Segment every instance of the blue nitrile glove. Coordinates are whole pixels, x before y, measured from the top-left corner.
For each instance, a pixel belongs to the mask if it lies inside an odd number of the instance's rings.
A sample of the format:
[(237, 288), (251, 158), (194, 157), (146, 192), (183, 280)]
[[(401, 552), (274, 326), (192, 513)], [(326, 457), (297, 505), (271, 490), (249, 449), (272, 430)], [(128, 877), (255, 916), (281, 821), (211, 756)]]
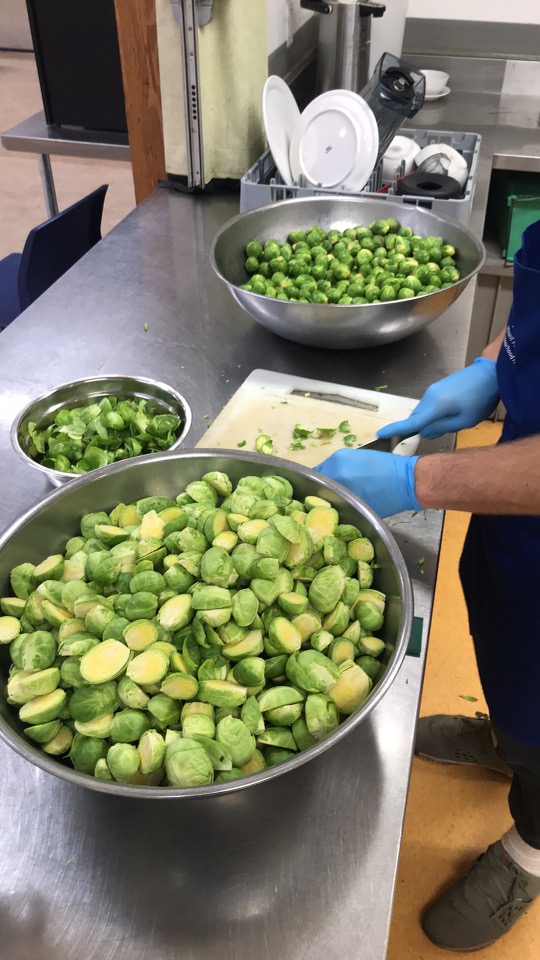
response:
[(421, 400), (407, 419), (389, 424), (378, 431), (378, 436), (382, 438), (410, 435), (417, 433), (426, 438), (434, 439), (451, 432), (474, 426), (486, 418), (492, 413), (500, 398), (496, 372), (496, 362), (488, 358), (482, 357), (475, 359), (471, 365), (433, 384), (429, 387)]
[(409, 457), (369, 450), (355, 449), (339, 449), (316, 468), (324, 475), (342, 484), (360, 497), (381, 517), (387, 517), (405, 510), (422, 509), (415, 496), (414, 469), (419, 456)]

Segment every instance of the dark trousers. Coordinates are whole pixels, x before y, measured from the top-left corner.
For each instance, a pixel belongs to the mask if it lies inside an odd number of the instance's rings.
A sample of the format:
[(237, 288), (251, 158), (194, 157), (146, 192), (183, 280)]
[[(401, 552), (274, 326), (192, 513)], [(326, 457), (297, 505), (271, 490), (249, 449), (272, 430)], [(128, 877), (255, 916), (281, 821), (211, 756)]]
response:
[(499, 729), (493, 728), (497, 739), (497, 752), (513, 771), (513, 778), (509, 796), (509, 806), (519, 834), (526, 843), (540, 851), (540, 749), (521, 742), (514, 739)]

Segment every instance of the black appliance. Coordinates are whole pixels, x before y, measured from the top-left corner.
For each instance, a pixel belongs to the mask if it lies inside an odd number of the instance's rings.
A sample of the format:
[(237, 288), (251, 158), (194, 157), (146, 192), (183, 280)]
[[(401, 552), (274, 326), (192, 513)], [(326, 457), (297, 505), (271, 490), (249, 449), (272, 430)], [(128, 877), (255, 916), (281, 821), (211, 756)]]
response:
[(96, 131), (127, 132), (127, 126), (114, 0), (26, 0), (47, 124), (78, 127)]

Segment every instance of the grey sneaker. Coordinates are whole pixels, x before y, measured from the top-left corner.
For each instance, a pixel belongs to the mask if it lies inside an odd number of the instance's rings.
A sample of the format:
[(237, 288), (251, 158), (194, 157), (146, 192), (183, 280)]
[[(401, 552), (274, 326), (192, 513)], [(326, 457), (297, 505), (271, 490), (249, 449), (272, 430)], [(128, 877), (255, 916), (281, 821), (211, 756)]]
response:
[(540, 893), (540, 878), (534, 877), (517, 865), (504, 848), (501, 842), (497, 841), (473, 863), (467, 874), (453, 885), (438, 901), (427, 910), (422, 920), (423, 930), (432, 943), (444, 949), (459, 952), (469, 952), (488, 946), (503, 936), (529, 907)]
[(491, 723), (487, 715), (477, 712), (475, 717), (443, 715), (435, 715), (419, 719), (416, 733), (415, 754), (425, 759), (442, 764), (465, 764), (481, 766), (512, 777), (512, 769), (499, 757), (493, 744)]

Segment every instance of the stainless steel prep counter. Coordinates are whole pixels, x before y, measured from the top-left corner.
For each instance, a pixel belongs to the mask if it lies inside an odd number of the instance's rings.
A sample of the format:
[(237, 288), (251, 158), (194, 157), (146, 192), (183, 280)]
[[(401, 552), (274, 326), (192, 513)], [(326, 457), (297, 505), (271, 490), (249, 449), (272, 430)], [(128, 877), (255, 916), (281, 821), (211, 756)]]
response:
[[(407, 657), (392, 690), (367, 721), (336, 750), (262, 788), (200, 803), (124, 801), (72, 787), (31, 767), (0, 742), (2, 830), (0, 834), (0, 956), (9, 960), (114, 960), (308, 960), (382, 960), (385, 956), (443, 517), (430, 510), (413, 518), (402, 516), (389, 521), (414, 577), (415, 611), (424, 621), (422, 657)], [(195, 416), (190, 438), (194, 444), (205, 431), (205, 414), (214, 417), (252, 369), (261, 367), (371, 388), (385, 383), (394, 392), (419, 397), (431, 382), (461, 367), (465, 359), (474, 289), (426, 331), (383, 349), (334, 353), (300, 347), (274, 337), (243, 314), (212, 275), (205, 254), (216, 227), (237, 210), (236, 198), (219, 196), (192, 198), (162, 190), (155, 193), (1, 335), (2, 381), (0, 416), (0, 454), (3, 476), (0, 520), (2, 528), (49, 491), (40, 474), (24, 467), (10, 449), (8, 433), (14, 414), (35, 394), (64, 380), (111, 371), (155, 377), (177, 386), (190, 401)], [(477, 129), (462, 110), (461, 129)]]

